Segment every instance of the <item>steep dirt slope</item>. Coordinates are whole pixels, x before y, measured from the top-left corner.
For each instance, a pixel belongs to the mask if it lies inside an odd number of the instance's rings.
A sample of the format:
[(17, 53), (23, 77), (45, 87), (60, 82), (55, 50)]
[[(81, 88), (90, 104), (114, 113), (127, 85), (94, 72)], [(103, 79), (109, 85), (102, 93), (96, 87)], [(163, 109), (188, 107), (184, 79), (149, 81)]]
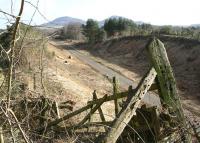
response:
[[(65, 90), (64, 94), (55, 96), (54, 98), (60, 101), (65, 101), (66, 99), (71, 100), (75, 102), (74, 110), (78, 109), (86, 105), (89, 100), (92, 100), (92, 94), (95, 89), (96, 89), (98, 98), (100, 98), (107, 94), (109, 95), (112, 94), (112, 85), (110, 81), (105, 77), (81, 61), (66, 50), (63, 49), (58, 46), (53, 46), (57, 44), (52, 42), (50, 44), (49, 42), (48, 47), (47, 46), (48, 51), (53, 52), (55, 55), (54, 61), (48, 64), (48, 68), (46, 72), (51, 79), (61, 84)], [(112, 113), (114, 114), (114, 106), (112, 102), (108, 102), (102, 106), (104, 108), (102, 108), (105, 114)], [(83, 117), (82, 116), (78, 116), (78, 120), (79, 120)], [(106, 117), (107, 119), (111, 119), (111, 117), (107, 116)], [(92, 119), (94, 119), (94, 121), (96, 116), (100, 116), (98, 114)], [(73, 121), (77, 122), (77, 119)], [(70, 56), (71, 58), (68, 57)]]
[[(117, 70), (128, 76), (132, 74), (127, 74), (133, 71), (134, 75), (138, 75), (136, 78), (140, 77), (147, 71), (150, 66), (150, 63), (148, 59), (148, 54), (145, 46), (151, 37), (125, 37), (127, 38), (115, 39), (96, 44), (91, 46), (85, 45), (80, 45), (78, 46), (86, 50), (89, 50), (91, 54), (95, 57), (99, 57), (105, 61), (106, 61), (108, 66)], [(164, 43), (167, 50), (168, 56), (174, 71), (180, 93), (185, 99), (198, 99), (200, 102), (200, 55), (199, 57), (200, 51), (200, 42), (193, 40), (185, 39), (181, 38), (163, 37), (159, 37)], [(124, 72), (126, 68), (129, 72)], [(117, 67), (112, 65), (117, 65)]]

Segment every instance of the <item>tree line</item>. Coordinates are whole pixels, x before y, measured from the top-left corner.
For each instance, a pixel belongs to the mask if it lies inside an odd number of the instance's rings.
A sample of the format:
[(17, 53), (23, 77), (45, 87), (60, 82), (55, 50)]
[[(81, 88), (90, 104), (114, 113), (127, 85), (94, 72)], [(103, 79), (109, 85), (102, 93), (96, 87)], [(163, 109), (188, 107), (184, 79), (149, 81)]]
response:
[(86, 23), (87, 24), (80, 25), (82, 24), (70, 24), (64, 27), (62, 31), (62, 35), (65, 35), (65, 38), (78, 40), (82, 39), (86, 40), (90, 43), (98, 42), (107, 39), (115, 37), (129, 36), (138, 35), (153, 35), (151, 34), (158, 35), (166, 35), (181, 36), (194, 39), (200, 39), (200, 28), (198, 27), (193, 27), (167, 26), (157, 26), (145, 23), (139, 24), (138, 24), (131, 20), (126, 18), (118, 17), (116, 17), (112, 18), (106, 19), (103, 26), (99, 25), (98, 21), (92, 19), (88, 19)]

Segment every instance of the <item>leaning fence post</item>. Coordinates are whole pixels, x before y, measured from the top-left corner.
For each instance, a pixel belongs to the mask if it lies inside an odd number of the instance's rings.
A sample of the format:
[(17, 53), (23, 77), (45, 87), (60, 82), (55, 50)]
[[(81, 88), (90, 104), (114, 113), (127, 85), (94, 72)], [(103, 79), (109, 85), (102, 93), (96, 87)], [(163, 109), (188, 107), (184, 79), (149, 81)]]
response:
[[(158, 39), (155, 38), (149, 42), (147, 46), (148, 51), (151, 62), (157, 73), (157, 83), (159, 83), (160, 96), (163, 103), (168, 105), (173, 108), (171, 109), (174, 111), (170, 111), (176, 113), (177, 117), (179, 121), (184, 127), (186, 130), (186, 124), (183, 111), (177, 89), (175, 79), (173, 73), (172, 68), (168, 59), (167, 53), (163, 43)], [(185, 136), (187, 141), (185, 142), (190, 142), (191, 139), (189, 133)]]
[(105, 101), (107, 97), (107, 96), (106, 94), (103, 98), (103, 100), (98, 103), (91, 109), (90, 114), (89, 112), (79, 124), (78, 122), (78, 126), (82, 126), (88, 119), (89, 121), (89, 117), (90, 118), (92, 114), (94, 114), (95, 111), (98, 110)]
[(140, 82), (136, 89), (135, 93), (132, 96), (130, 100), (128, 100), (124, 107), (122, 109), (114, 120), (111, 125), (111, 129), (108, 132), (103, 138), (98, 140), (98, 142), (103, 143), (115, 143), (121, 134), (132, 118), (136, 113), (136, 110), (147, 92), (152, 84), (157, 74), (154, 68), (152, 68)]
[[(113, 95), (116, 96), (117, 96), (117, 91), (118, 93), (117, 89), (118, 91), (118, 85), (117, 84), (116, 77), (113, 77)], [(116, 117), (119, 112), (119, 105), (118, 100), (116, 97), (114, 101), (115, 107), (115, 115)]]
[[(100, 106), (98, 110), (98, 111), (100, 115), (101, 120), (103, 121), (101, 122), (106, 122), (103, 112)], [(94, 90), (93, 95), (93, 99), (96, 100), (98, 99), (96, 94), (96, 90)], [(107, 127), (104, 127), (105, 131), (107, 130)]]
[[(90, 112), (88, 115), (89, 115), (88, 122), (89, 123), (90, 123), (92, 119), (91, 120), (92, 116), (91, 112), (94, 106), (95, 105), (91, 105)], [(92, 98), (93, 102), (95, 100), (94, 97), (94, 93), (93, 96), (93, 100)], [(89, 132), (89, 127), (87, 127), (87, 132)], [(95, 91), (94, 90), (94, 92), (95, 92)]]

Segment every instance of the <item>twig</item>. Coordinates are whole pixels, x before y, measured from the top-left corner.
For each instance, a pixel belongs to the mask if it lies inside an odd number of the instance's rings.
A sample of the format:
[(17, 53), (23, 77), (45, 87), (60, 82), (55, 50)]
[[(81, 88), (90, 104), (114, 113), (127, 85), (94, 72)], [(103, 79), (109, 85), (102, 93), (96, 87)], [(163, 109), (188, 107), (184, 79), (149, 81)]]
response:
[(13, 111), (11, 109), (7, 109), (12, 115), (14, 118), (20, 131), (21, 132), (24, 139), (26, 143), (30, 143), (29, 142), (24, 132), (21, 127), (19, 122)]
[(13, 131), (12, 124), (10, 119), (6, 111), (3, 111), (5, 110), (1, 107), (0, 107), (3, 113), (6, 117), (10, 126), (10, 131), (12, 138), (13, 143), (15, 143), (15, 137)]
[(0, 127), (0, 143), (4, 143), (4, 139), (3, 134), (2, 127)]
[(106, 98), (107, 95), (106, 94), (103, 98), (104, 100), (103, 100), (97, 104), (96, 105), (94, 108), (93, 107), (89, 114), (85, 116), (83, 120), (78, 124), (80, 126), (84, 124), (96, 110), (98, 110), (100, 107), (104, 102)]
[(20, 19), (23, 11), (24, 5), (24, 0), (21, 0), (21, 5), (19, 13), (17, 18), (16, 19), (14, 30), (13, 34), (11, 52), (11, 58), (9, 67), (9, 71), (8, 86), (8, 94), (7, 98), (8, 104), (7, 106), (9, 109), (10, 105), (10, 99), (12, 92), (12, 83), (13, 67), (14, 60), (15, 52), (14, 54), (15, 46), (16, 42), (15, 41), (18, 28)]
[[(21, 42), (20, 43), (20, 51), (19, 51), (17, 59), (19, 59), (15, 62), (15, 66), (19, 61), (20, 57), (22, 53), (23, 46), (22, 43), (23, 43), (25, 38), (27, 34), (29, 29), (30, 29), (31, 26), (30, 26), (33, 19), (36, 13), (37, 9), (36, 8), (32, 16), (26, 29), (23, 37), (22, 38)], [(38, 8), (39, 0), (37, 1), (37, 5), (36, 5)], [(35, 40), (34, 42), (36, 42)], [(25, 0), (25, 2), (26, 2), (26, 1)]]
[[(1, 10), (0, 9), (0, 13), (2, 13), (9, 16), (13, 18), (19, 18), (14, 15), (8, 13)], [(20, 14), (19, 16), (21, 16)]]
[(49, 123), (48, 123), (46, 127), (42, 127), (38, 129), (39, 132), (44, 131), (42, 130), (47, 129), (51, 127), (52, 126), (54, 126), (72, 117), (90, 108), (92, 104), (89, 104), (85, 106), (84, 107), (73, 112), (68, 114), (63, 117), (62, 117), (59, 119), (57, 119)]
[(40, 55), (40, 61), (39, 59), (40, 63), (39, 67), (40, 71), (40, 80), (43, 91), (43, 94), (46, 95), (46, 90), (43, 79), (43, 70), (44, 72), (43, 62), (44, 48), (44, 44), (43, 44)]

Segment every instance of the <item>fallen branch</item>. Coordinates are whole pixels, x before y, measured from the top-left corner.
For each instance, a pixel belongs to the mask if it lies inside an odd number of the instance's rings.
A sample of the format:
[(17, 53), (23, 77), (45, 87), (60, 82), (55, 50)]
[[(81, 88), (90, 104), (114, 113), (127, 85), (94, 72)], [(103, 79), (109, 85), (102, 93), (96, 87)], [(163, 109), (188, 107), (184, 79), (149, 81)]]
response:
[(90, 117), (95, 111), (99, 109), (102, 104), (103, 104), (107, 96), (106, 94), (103, 98), (104, 100), (103, 100), (97, 104), (96, 105), (94, 108), (93, 107), (89, 114), (84, 117), (84, 119), (77, 125), (79, 126), (83, 125)]
[(0, 127), (0, 143), (4, 143), (4, 140), (2, 127)]
[(60, 132), (63, 131), (67, 131), (65, 130), (69, 131), (73, 130), (86, 128), (91, 127), (99, 127), (104, 126), (105, 128), (109, 128), (112, 122), (113, 121), (109, 121), (105, 122), (92, 122), (84, 124), (80, 126), (81, 125), (75, 125), (68, 128), (69, 127), (59, 127), (56, 131)]
[(80, 109), (77, 110), (64, 116), (64, 117), (59, 118), (61, 119), (57, 119), (47, 124), (47, 126), (43, 127), (38, 129), (39, 132), (43, 131), (44, 129), (48, 129), (49, 127), (54, 126), (60, 123), (61, 122), (62, 122), (80, 113), (90, 108), (92, 104), (89, 104), (85, 106)]
[[(98, 111), (102, 122), (106, 122), (103, 112), (100, 106), (98, 110)], [(96, 93), (96, 91), (94, 91), (93, 94), (93, 99), (96, 100), (98, 99)], [(107, 130), (106, 126), (105, 128), (105, 132)]]
[(38, 129), (39, 132), (45, 129), (46, 128), (50, 128), (48, 127), (54, 126), (60, 123), (61, 122), (66, 120), (86, 110), (90, 108), (91, 108), (92, 105), (97, 104), (100, 102), (104, 101), (105, 102), (113, 100), (116, 98), (123, 98), (128, 96), (128, 92), (123, 92), (118, 94), (116, 95), (118, 96), (111, 95), (113, 96), (105, 96), (104, 98), (100, 98), (96, 100), (88, 102), (88, 104), (80, 109), (77, 110), (73, 112), (66, 115), (65, 116), (50, 122), (51, 123), (48, 123), (46, 127), (41, 127), (43, 128)]
[[(105, 102), (111, 101), (117, 99), (121, 98), (125, 98), (128, 97), (129, 92), (127, 91), (119, 93), (118, 93), (115, 95), (107, 96), (105, 100)], [(104, 98), (99, 98), (99, 99), (92, 101), (87, 102), (90, 104), (97, 104), (97, 103), (102, 101), (103, 99)], [(132, 93), (136, 92), (134, 91), (136, 90), (132, 90)]]
[(13, 111), (11, 109), (7, 109), (11, 114), (14, 118), (16, 123), (17, 123), (17, 125), (26, 143), (30, 143), (29, 142), (24, 132), (21, 127), (19, 122)]
[(8, 115), (6, 111), (3, 111), (5, 110), (1, 107), (0, 107), (3, 113), (7, 119), (10, 126), (10, 135), (11, 133), (13, 143), (17, 142), (16, 141), (13, 130), (11, 120)]

